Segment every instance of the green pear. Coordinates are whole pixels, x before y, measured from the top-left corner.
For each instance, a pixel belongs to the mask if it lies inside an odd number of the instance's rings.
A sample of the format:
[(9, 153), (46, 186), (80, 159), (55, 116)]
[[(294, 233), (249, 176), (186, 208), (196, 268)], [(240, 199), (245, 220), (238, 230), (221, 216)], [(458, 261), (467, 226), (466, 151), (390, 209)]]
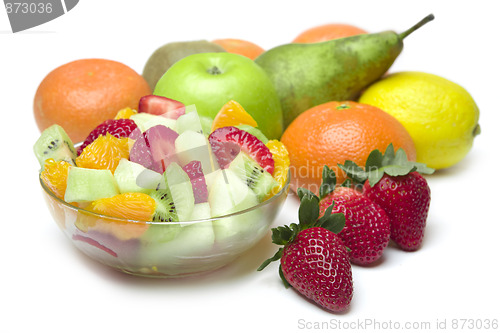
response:
[(285, 127), (289, 125), (299, 114), (314, 106), (331, 101), (354, 100), (362, 90), (386, 73), (403, 49), (403, 39), (421, 26), (434, 19), (434, 15), (430, 14), (408, 30), (399, 34), (392, 31), (360, 35), (322, 42), (309, 44), (292, 43), (275, 47), (265, 52), (254, 61), (263, 68), (271, 79), (279, 95), (282, 107)]

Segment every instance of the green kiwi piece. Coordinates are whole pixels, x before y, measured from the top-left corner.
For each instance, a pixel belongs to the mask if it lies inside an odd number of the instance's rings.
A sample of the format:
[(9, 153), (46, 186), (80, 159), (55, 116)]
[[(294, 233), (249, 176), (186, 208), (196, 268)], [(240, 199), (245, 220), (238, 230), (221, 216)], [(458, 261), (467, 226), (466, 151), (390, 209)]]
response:
[(147, 61), (143, 70), (143, 74), (142, 75), (148, 83), (153, 91), (158, 81), (163, 75), (174, 63), (183, 58), (192, 54), (215, 52), (225, 52), (224, 48), (214, 43), (204, 40), (199, 40), (197, 41), (189, 41), (168, 43), (160, 47), (153, 52)]
[(57, 161), (63, 160), (75, 166), (76, 152), (73, 143), (65, 131), (60, 125), (54, 124), (44, 130), (39, 138), (35, 143), (33, 147), (34, 153), (38, 160), (42, 169), (46, 160), (51, 158)]
[(150, 196), (155, 200), (156, 204), (156, 208), (151, 221), (158, 222), (175, 222), (179, 220), (175, 205), (169, 189), (161, 189), (154, 191), (150, 192)]
[(271, 174), (263, 169), (260, 165), (244, 152), (240, 152), (230, 164), (228, 168), (234, 172), (256, 195), (259, 201), (263, 201), (271, 191), (278, 184)]

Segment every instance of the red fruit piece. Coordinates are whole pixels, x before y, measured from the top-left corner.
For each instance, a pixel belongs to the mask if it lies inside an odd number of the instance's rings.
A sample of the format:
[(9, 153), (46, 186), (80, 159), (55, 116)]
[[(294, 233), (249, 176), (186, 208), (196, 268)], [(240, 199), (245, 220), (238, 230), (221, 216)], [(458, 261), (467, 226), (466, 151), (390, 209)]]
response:
[(206, 181), (202, 169), (202, 165), (200, 161), (194, 160), (185, 165), (183, 169), (188, 175), (191, 181), (193, 189), (195, 201), (195, 204), (199, 203), (208, 202), (208, 191)]
[(174, 119), (178, 118), (185, 113), (185, 105), (179, 101), (171, 99), (166, 97), (154, 95), (146, 95), (139, 100), (138, 111), (140, 113), (142, 112), (157, 115), (161, 115), (167, 118)]
[(343, 213), (345, 216), (345, 226), (338, 235), (342, 241), (350, 250), (349, 255), (351, 263), (359, 265), (367, 265), (374, 262), (381, 257), (390, 240), (390, 222), (384, 210), (365, 196), (351, 188), (339, 187), (325, 197), (320, 202), (320, 216), (324, 215), (326, 209), (334, 202), (332, 213)]
[(413, 251), (418, 249), (421, 245), (423, 241), (425, 227), (430, 205), (430, 189), (424, 177), (417, 172), (412, 172), (407, 175), (394, 177), (394, 176), (385, 175), (372, 188), (367, 180), (363, 188), (365, 195), (380, 206), (386, 213), (390, 220), (391, 230), (391, 239), (402, 249), (408, 251)]
[(231, 126), (215, 129), (209, 136), (209, 140), (212, 150), (216, 157), (220, 167), (224, 169), (228, 166), (231, 161), (235, 158), (239, 151), (234, 144), (237, 144), (241, 150), (242, 150), (255, 160), (262, 168), (272, 174), (274, 170), (274, 160), (272, 154), (267, 146), (255, 136), (247, 132)]
[(77, 155), (80, 155), (84, 148), (95, 140), (100, 135), (105, 136), (107, 132), (118, 138), (123, 137), (129, 137), (130, 135), (137, 127), (136, 123), (130, 119), (110, 119), (105, 121), (99, 125), (93, 130), (90, 133), (84, 141), (81, 146), (78, 147), (77, 151)]
[(175, 141), (178, 135), (174, 130), (162, 125), (157, 125), (150, 128), (138, 136), (131, 149), (129, 159), (133, 162), (140, 164), (147, 168), (162, 174), (171, 162), (178, 162), (175, 152)]
[(386, 212), (391, 224), (391, 237), (403, 250), (410, 251), (417, 250), (422, 244), (430, 203), (430, 189), (422, 173), (429, 174), (433, 173), (434, 169), (428, 168), (425, 164), (409, 161), (404, 150), (400, 149), (395, 152), (391, 143), (383, 154), (378, 150), (372, 151), (367, 159), (364, 169), (349, 161), (339, 166), (355, 183), (363, 184), (363, 193)]
[(276, 252), (274, 256), (266, 260), (258, 269), (259, 271), (265, 268), (270, 262), (280, 260), (280, 275), (285, 285), (290, 285), (303, 295), (330, 311), (337, 312), (343, 311), (348, 308), (353, 296), (353, 286), (351, 266), (347, 249), (338, 235), (343, 229), (345, 225), (345, 216), (341, 213), (331, 213), (331, 208), (327, 209), (323, 216), (319, 216), (319, 197), (306, 189), (299, 188), (297, 192), (301, 202), (298, 212), (299, 224), (292, 223), (288, 226), (283, 226), (272, 229), (272, 237), (273, 243), (284, 246)]
[(318, 227), (302, 230), (292, 243), (288, 244), (284, 249), (281, 261), (281, 266), (284, 277), (289, 284), (302, 294), (328, 310), (338, 312), (346, 310), (351, 302), (353, 294), (352, 272), (347, 249), (337, 234), (326, 229)]

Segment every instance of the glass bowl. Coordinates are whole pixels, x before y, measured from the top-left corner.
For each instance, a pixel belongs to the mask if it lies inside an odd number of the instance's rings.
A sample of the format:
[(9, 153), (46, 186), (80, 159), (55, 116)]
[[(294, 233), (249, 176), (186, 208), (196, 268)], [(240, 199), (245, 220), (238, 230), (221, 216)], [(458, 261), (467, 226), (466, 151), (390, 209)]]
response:
[(288, 174), (288, 180), (281, 191), (269, 199), (251, 208), (220, 217), (194, 221), (180, 222), (150, 222), (130, 220), (100, 215), (72, 205), (56, 197), (40, 178), (43, 195), (51, 213), (58, 226), (77, 248), (91, 258), (105, 265), (130, 274), (151, 277), (183, 277), (213, 271), (229, 263), (254, 246), (266, 234), (285, 201), (288, 193), (290, 174)]

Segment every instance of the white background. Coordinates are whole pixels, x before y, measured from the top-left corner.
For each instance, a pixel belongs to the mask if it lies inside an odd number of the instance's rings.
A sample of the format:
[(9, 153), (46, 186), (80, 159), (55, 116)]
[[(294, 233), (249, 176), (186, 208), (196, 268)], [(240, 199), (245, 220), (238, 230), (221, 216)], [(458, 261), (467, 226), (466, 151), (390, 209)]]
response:
[[(210, 330), (222, 332), (296, 332), (321, 324), (328, 331), (339, 331), (339, 325), (350, 325), (352, 332), (387, 330), (406, 324), (431, 327), (420, 331), (434, 331), (439, 320), (451, 333), (453, 319), (500, 320), (499, 253), (498, 176), (499, 112), (498, 92), (499, 64), (498, 44), (499, 22), (493, 1), (299, 1), (156, 1), (114, 1), (82, 0), (74, 9), (58, 19), (21, 33), (12, 34), (4, 9), (0, 9), (0, 93), (2, 158), (0, 165), (2, 178), (0, 262), (1, 275), (0, 290), (0, 332), (192, 332)], [(212, 274), (180, 280), (160, 280), (132, 277), (95, 263), (76, 250), (52, 220), (43, 200), (38, 182), (38, 164), (32, 153), (32, 146), (39, 134), (32, 115), (32, 101), (39, 82), (54, 68), (79, 58), (98, 57), (121, 61), (141, 73), (147, 58), (157, 47), (172, 41), (225, 38), (248, 39), (267, 49), (290, 41), (303, 30), (322, 23), (341, 22), (354, 24), (371, 32), (386, 30), (403, 31), (431, 12), (437, 18), (406, 39), (404, 50), (390, 71), (417, 70), (437, 74), (461, 84), (471, 93), (481, 110), (480, 123), (483, 131), (469, 154), (460, 164), (427, 177), (432, 191), (431, 208), (423, 247), (415, 253), (405, 253), (393, 247), (387, 248), (382, 261), (374, 267), (353, 267), (355, 294), (349, 311), (343, 314), (329, 314), (281, 284), (275, 263), (260, 273), (255, 268), (277, 250), (268, 237), (238, 261)], [(274, 226), (296, 221), (296, 198), (291, 195)], [(370, 321), (377, 321), (375, 325), (357, 327)]]

